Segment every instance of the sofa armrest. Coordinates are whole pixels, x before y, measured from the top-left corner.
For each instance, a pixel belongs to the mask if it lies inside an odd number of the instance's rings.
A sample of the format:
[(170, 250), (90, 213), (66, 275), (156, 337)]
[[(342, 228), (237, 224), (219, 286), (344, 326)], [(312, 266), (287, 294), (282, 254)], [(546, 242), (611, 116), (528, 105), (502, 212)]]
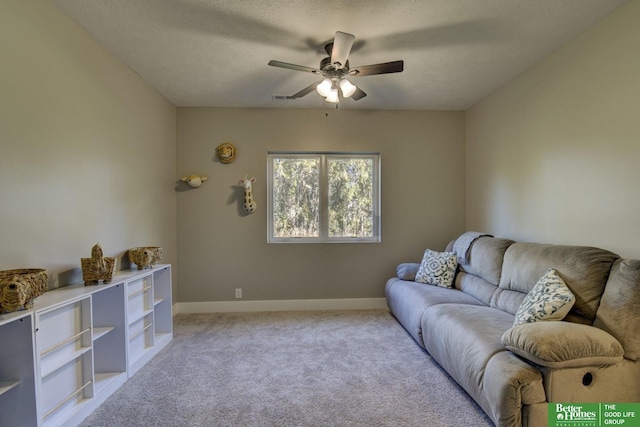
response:
[(420, 266), (420, 263), (402, 263), (397, 266), (396, 271), (397, 277), (403, 280), (410, 281), (414, 281)]
[(615, 364), (623, 360), (624, 349), (618, 340), (603, 330), (592, 326), (562, 321), (542, 321), (514, 326), (503, 334), (502, 341), (506, 348), (518, 355), (538, 365), (553, 368), (565, 368)]

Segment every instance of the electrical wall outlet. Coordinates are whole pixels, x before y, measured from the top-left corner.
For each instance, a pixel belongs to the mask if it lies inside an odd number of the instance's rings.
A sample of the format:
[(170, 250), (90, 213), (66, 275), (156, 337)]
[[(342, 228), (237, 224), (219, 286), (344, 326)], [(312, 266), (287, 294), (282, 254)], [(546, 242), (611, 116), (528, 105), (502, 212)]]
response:
[(242, 297), (242, 288), (236, 288), (235, 291), (235, 298), (237, 299), (241, 299)]

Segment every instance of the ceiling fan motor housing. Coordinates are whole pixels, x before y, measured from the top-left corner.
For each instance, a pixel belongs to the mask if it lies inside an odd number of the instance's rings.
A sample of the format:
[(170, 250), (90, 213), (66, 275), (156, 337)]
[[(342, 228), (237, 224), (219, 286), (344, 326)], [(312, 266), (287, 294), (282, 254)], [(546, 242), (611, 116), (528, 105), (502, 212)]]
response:
[(349, 62), (347, 59), (345, 66), (341, 69), (336, 69), (332, 63), (330, 57), (325, 57), (327, 58), (322, 59), (320, 63), (320, 69), (327, 78), (340, 78), (348, 74), (349, 70)]

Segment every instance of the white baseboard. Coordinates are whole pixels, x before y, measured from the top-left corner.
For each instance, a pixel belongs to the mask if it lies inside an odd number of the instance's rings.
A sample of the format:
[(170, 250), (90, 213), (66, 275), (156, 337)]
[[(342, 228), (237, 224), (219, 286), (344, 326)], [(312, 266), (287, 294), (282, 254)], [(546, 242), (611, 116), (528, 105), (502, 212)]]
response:
[(346, 310), (369, 309), (387, 309), (386, 298), (355, 298), (353, 299), (325, 299), (303, 300), (268, 300), (246, 301), (221, 301), (199, 302), (179, 302), (173, 305), (173, 314), (188, 313), (206, 313), (239, 312), (280, 311), (300, 311), (323, 310)]

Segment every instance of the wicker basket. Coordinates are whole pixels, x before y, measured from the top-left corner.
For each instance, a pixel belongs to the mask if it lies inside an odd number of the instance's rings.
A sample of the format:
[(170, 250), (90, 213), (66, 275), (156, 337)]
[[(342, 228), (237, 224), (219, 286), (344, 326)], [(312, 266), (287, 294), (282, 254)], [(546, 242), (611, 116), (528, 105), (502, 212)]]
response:
[(48, 275), (46, 269), (14, 269), (0, 271), (0, 312), (7, 312), (16, 311), (23, 308), (28, 309), (33, 308), (33, 299), (41, 295), (46, 292), (48, 284)]
[(116, 257), (103, 257), (100, 265), (100, 269), (95, 268), (94, 260), (91, 258), (81, 258), (81, 267), (85, 286), (98, 284), (101, 279), (105, 285), (106, 284), (111, 283), (113, 275), (115, 274), (116, 264)]
[(162, 257), (162, 247), (152, 246), (146, 246), (144, 247), (140, 247), (129, 249), (128, 253), (130, 262), (136, 264), (138, 270), (153, 267), (157, 263), (161, 261)]

